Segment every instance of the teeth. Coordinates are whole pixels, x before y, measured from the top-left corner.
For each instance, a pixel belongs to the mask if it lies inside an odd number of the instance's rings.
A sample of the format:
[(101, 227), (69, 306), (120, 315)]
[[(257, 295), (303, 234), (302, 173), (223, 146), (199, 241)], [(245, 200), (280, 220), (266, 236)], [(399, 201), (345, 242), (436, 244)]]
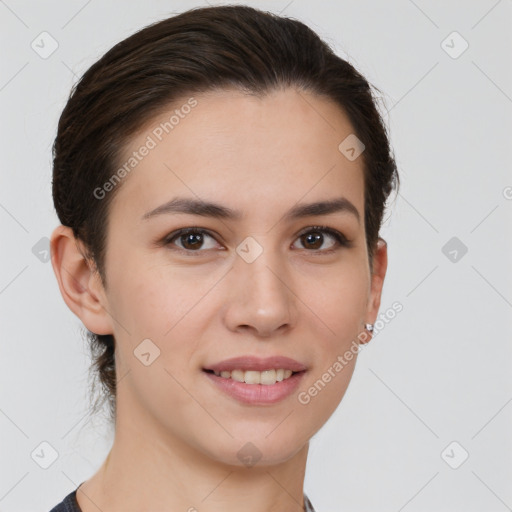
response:
[(253, 384), (272, 385), (285, 379), (289, 378), (292, 374), (292, 370), (286, 369), (271, 369), (260, 372), (251, 370), (245, 371), (237, 369), (232, 371), (224, 371), (220, 372), (214, 371), (215, 375), (225, 378), (230, 378), (239, 382), (244, 382), (248, 384)]

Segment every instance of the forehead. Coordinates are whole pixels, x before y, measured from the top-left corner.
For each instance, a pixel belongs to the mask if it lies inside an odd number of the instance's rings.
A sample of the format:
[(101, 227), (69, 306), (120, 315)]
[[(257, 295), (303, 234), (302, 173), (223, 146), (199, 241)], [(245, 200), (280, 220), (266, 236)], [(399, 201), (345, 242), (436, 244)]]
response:
[(149, 210), (177, 196), (214, 200), (251, 215), (275, 215), (277, 211), (287, 209), (299, 201), (309, 202), (343, 196), (348, 198), (362, 214), (364, 197), (363, 158), (350, 161), (337, 149), (341, 142), (354, 132), (351, 124), (341, 109), (331, 101), (303, 91), (286, 89), (272, 92), (263, 97), (250, 96), (234, 90), (213, 91), (185, 97), (163, 110), (130, 139), (118, 164), (128, 170), (112, 206), (112, 215), (140, 217)]

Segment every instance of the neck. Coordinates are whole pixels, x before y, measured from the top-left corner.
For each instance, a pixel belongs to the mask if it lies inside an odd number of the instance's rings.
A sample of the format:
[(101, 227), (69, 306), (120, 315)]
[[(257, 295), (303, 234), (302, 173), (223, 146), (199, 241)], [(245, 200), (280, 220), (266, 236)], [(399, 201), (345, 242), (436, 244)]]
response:
[(303, 512), (303, 487), (307, 455), (309, 446), (307, 442), (288, 460), (274, 464), (256, 464), (251, 467), (229, 464), (216, 460), (158, 427), (140, 419), (149, 417), (145, 415), (135, 415), (123, 422), (119, 417), (116, 422), (114, 443), (104, 463), (93, 477), (82, 484), (77, 492), (77, 499), (82, 512), (97, 512), (102, 509), (111, 512), (134, 512), (142, 510), (178, 510), (189, 512), (227, 512), (243, 510), (247, 512), (276, 511)]

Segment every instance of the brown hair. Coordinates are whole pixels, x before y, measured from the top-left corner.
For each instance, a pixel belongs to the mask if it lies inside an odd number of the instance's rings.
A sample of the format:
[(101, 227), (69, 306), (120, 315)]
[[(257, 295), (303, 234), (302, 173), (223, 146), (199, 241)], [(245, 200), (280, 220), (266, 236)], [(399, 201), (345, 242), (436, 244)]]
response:
[[(245, 6), (221, 6), (192, 9), (146, 27), (117, 44), (89, 68), (73, 88), (60, 118), (53, 148), (53, 200), (60, 222), (72, 228), (74, 234), (84, 245), (86, 258), (92, 261), (106, 289), (107, 283), (104, 264), (109, 206), (119, 186), (99, 201), (92, 192), (108, 181), (118, 168), (121, 152), (139, 129), (173, 102), (186, 95), (222, 88), (234, 87), (247, 93), (262, 96), (275, 89), (290, 86), (322, 96), (335, 102), (347, 116), (356, 135), (366, 145), (362, 155), (364, 167), (366, 240), (371, 268), (387, 198), (394, 187), (398, 189), (399, 177), (385, 127), (378, 111), (370, 84), (351, 64), (336, 55), (329, 46), (302, 22)], [(108, 398), (111, 420), (115, 421), (116, 386), (115, 343), (112, 335), (97, 335), (88, 331), (94, 369), (98, 375), (104, 392), (101, 401)]]

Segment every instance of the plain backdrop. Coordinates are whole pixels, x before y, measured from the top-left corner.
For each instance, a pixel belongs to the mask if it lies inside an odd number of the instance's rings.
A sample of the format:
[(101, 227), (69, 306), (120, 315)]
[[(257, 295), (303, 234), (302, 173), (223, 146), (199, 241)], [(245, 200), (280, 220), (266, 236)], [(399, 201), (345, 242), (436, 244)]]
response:
[[(512, 111), (512, 1), (504, 0), (430, 2), (406, 0), (384, 2), (282, 0), (244, 3), (300, 19), (309, 25), (383, 92), (384, 111), (402, 180), (401, 192), (391, 201), (381, 234), (388, 241), (389, 263), (381, 309), (384, 313), (396, 300), (404, 307), (360, 354), (351, 385), (334, 415), (311, 441), (304, 489), (318, 511), (499, 512), (512, 508), (512, 358), (512, 239), (511, 115)], [(70, 312), (61, 297), (47, 253), (48, 238), (58, 222), (51, 199), (51, 148), (59, 117), (74, 81), (115, 43), (148, 24), (207, 2), (146, 0), (142, 2), (78, 0), (37, 2), (0, 0), (1, 75), (0, 300), (1, 355), (0, 360), (0, 512), (47, 511), (80, 483), (91, 476), (103, 461), (112, 443), (111, 431), (99, 420), (87, 422), (89, 350), (82, 338), (82, 323)]]

